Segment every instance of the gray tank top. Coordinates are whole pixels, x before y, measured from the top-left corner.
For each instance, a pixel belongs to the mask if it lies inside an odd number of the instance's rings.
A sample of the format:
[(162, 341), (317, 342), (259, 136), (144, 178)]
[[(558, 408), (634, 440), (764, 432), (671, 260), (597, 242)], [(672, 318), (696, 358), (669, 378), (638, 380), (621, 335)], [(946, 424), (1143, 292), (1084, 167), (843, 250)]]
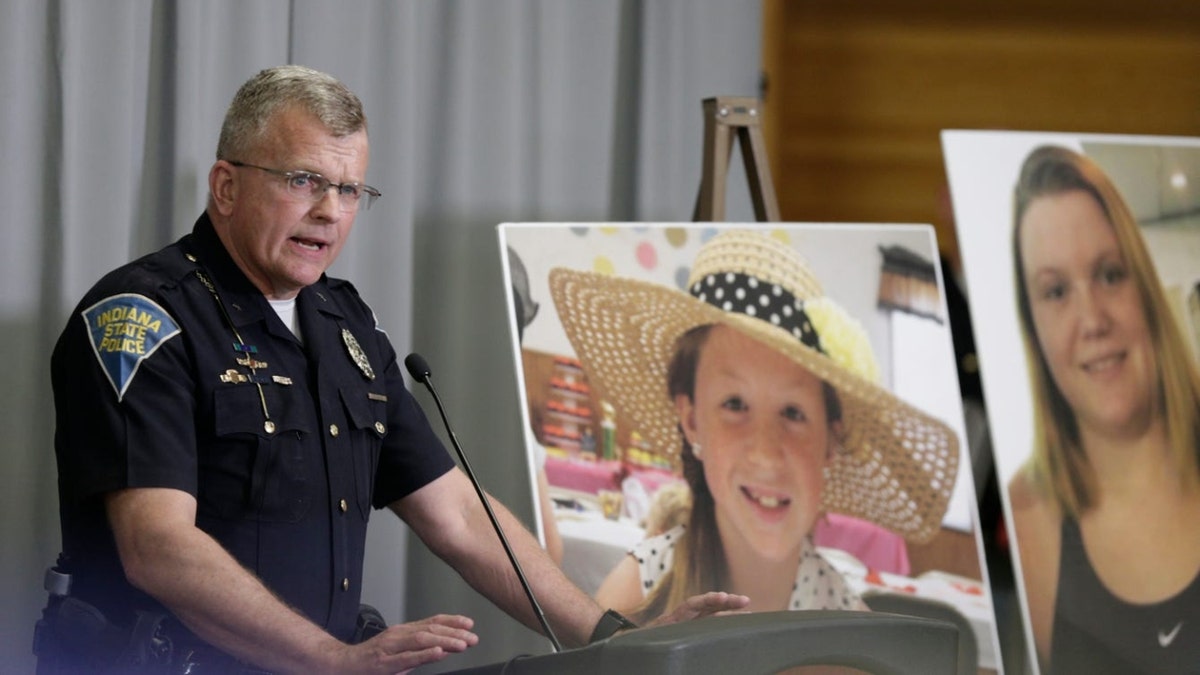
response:
[(1165, 675), (1200, 673), (1200, 577), (1195, 578), (1180, 594), (1161, 602), (1141, 605), (1124, 602), (1110, 593), (1096, 575), (1088, 560), (1077, 521), (1065, 517), (1061, 533), (1062, 549), (1053, 630), (1050, 673), (1054, 675), (1105, 674), (1135, 675), (1139, 673)]

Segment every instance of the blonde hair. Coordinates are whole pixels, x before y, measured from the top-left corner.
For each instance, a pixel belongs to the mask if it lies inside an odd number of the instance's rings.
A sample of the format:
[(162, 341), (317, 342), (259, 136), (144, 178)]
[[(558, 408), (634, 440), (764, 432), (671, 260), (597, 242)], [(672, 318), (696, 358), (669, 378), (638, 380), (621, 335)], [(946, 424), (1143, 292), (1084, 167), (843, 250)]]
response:
[(645, 536), (649, 537), (664, 533), (680, 525), (686, 525), (691, 508), (691, 491), (686, 483), (678, 481), (661, 486), (655, 493), (644, 522)]
[(1034, 444), (1031, 468), (1035, 485), (1056, 499), (1065, 514), (1076, 517), (1095, 504), (1095, 475), (1081, 444), (1076, 416), (1053, 379), (1037, 340), (1021, 255), (1020, 236), (1022, 220), (1032, 202), (1039, 198), (1081, 190), (1097, 201), (1113, 230), (1124, 260), (1129, 265), (1142, 307), (1156, 357), (1156, 374), (1172, 459), (1184, 485), (1196, 486), (1200, 481), (1200, 376), (1170, 308), (1135, 217), (1107, 175), (1091, 160), (1064, 147), (1042, 146), (1031, 152), (1024, 162), (1014, 192), (1012, 243), (1015, 288), (1022, 337), (1032, 388), (1034, 432)]

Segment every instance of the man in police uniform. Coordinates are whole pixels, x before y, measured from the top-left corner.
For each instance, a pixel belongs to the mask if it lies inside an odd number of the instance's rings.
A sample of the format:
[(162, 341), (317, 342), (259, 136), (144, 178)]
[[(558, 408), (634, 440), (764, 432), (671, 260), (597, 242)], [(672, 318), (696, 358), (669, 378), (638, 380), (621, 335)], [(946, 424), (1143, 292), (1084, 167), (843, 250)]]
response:
[[(532, 628), (539, 626), (468, 479), (452, 462), (404, 385), (394, 350), (352, 285), (323, 274), (340, 251), (359, 209), (367, 208), (380, 192), (364, 184), (368, 162), (367, 124), (358, 97), (326, 74), (298, 66), (264, 70), (241, 87), (228, 110), (209, 177), (210, 203), (188, 237), (104, 276), (73, 312), (52, 356), (64, 552), (49, 579), (52, 597), (36, 637), (40, 671), (49, 672), (118, 667), (178, 672), (284, 672), (393, 673), (435, 661), (477, 643), (470, 618), (444, 614), (396, 626), (356, 643), (365, 533), (370, 509), (389, 507), (480, 592)], [(565, 643), (577, 645), (621, 627), (559, 571), (510, 512), (495, 508), (555, 630)], [(708, 593), (664, 621), (685, 619), (745, 606), (744, 597)]]

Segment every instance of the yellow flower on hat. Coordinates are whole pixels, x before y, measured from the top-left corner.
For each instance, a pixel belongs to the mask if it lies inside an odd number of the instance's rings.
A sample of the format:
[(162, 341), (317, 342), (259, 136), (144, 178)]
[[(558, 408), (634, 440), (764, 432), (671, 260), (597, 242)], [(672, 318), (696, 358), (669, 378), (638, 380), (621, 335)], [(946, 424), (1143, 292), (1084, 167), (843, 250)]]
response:
[(825, 296), (804, 301), (804, 310), (820, 338), (822, 349), (834, 363), (874, 384), (880, 384), (880, 371), (866, 332), (861, 323), (849, 315), (838, 305)]

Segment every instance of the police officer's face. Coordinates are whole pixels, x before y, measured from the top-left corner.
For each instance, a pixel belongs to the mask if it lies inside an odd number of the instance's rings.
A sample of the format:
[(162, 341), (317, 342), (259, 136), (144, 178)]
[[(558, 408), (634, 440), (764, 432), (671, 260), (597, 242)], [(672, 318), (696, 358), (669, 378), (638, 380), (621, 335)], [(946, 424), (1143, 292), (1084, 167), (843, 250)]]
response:
[[(304, 287), (316, 282), (336, 258), (351, 230), (357, 211), (355, 204), (342, 205), (337, 188), (328, 189), (315, 200), (295, 194), (285, 177), (255, 168), (231, 166), (230, 201), (221, 209), (228, 218), (228, 226), (222, 237), (235, 261), (252, 282), (270, 299), (290, 299)], [(368, 162), (368, 139), (365, 131), (342, 137), (332, 136), (314, 115), (297, 108), (289, 108), (277, 114), (264, 141), (251, 157), (237, 159), (244, 162), (280, 171), (301, 171), (319, 174), (334, 183), (364, 183)]]

